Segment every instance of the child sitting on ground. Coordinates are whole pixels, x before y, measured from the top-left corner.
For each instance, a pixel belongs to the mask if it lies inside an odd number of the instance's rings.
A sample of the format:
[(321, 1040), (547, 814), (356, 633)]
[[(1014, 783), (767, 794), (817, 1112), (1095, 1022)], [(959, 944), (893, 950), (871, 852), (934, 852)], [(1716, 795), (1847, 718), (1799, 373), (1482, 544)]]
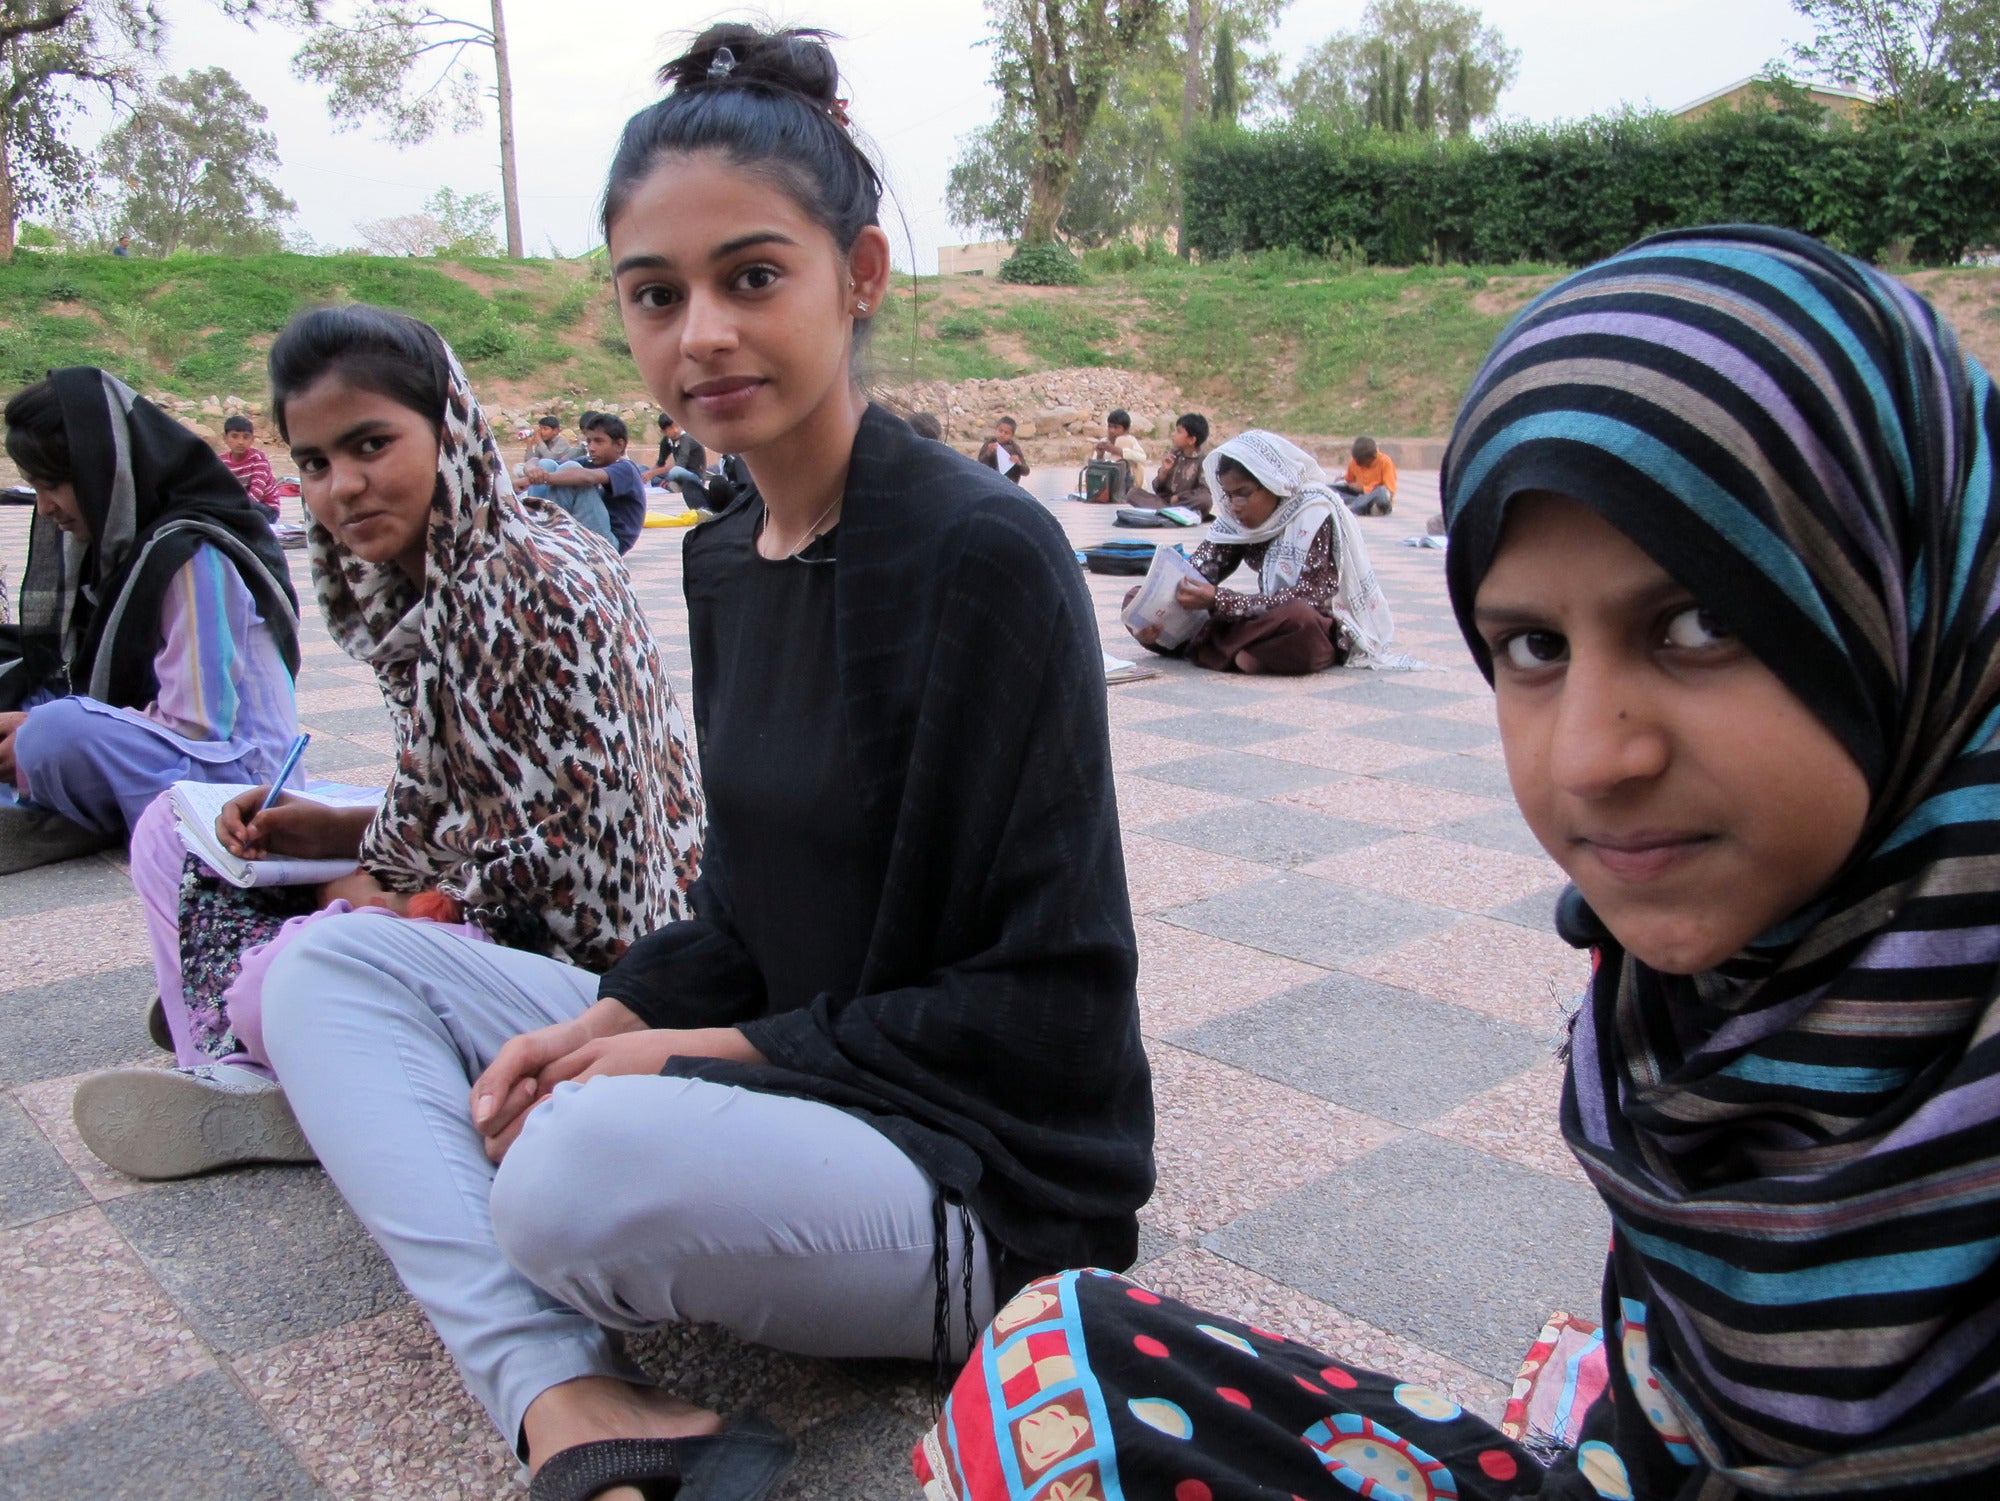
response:
[(564, 463), (584, 458), (588, 451), (582, 444), (573, 444), (562, 436), (560, 419), (552, 414), (538, 418), (534, 437), (527, 446), (523, 463), (514, 467), (513, 474), (517, 483), (525, 483), (527, 466), (534, 463), (552, 469)]
[(1207, 517), (1212, 513), (1213, 499), (1203, 472), (1204, 450), (1211, 427), (1203, 414), (1187, 413), (1178, 418), (1170, 437), (1170, 453), (1157, 472), (1152, 487), (1152, 498), (1142, 503), (1151, 505), (1188, 507)]
[(1380, 451), (1375, 439), (1365, 435), (1356, 437), (1351, 448), (1351, 455), (1342, 480), (1335, 487), (1353, 513), (1365, 516), (1387, 515), (1392, 511), (1398, 484), (1397, 470), (1393, 460)]
[(1001, 1313), (921, 1453), (933, 1495), (964, 1501), (1011, 1495), (999, 1466), (960, 1465), (1029, 1427), (1011, 1372), (1063, 1363), (1067, 1445), (1056, 1477), (1078, 1496), (1109, 1474), (1132, 1496), (1453, 1496), (1465, 1501), (1681, 1501), (1868, 1496), (1925, 1501), (2000, 1495), (2000, 1293), (1994, 1277), (2000, 1194), (2000, 642), (1991, 625), (2000, 579), (2000, 422), (1990, 381), (1929, 306), (1903, 285), (1791, 232), (1738, 225), (1663, 234), (1569, 278), (1511, 324), (1465, 398), (1443, 469), (1451, 600), (1472, 654), (1494, 686), (1507, 768), (1528, 827), (1572, 880), (1557, 925), (1597, 962), (1568, 1037), (1561, 1131), (1614, 1221), (1602, 1301), (1609, 1384), (1581, 1419), (1577, 1445), (1537, 1456), (1427, 1386), (1405, 1385), (1226, 1317), (1200, 1313), (1098, 1272), (1040, 1281)]
[(630, 435), (625, 423), (615, 415), (591, 412), (584, 417), (583, 427), (588, 463), (566, 462), (553, 469), (538, 463), (525, 466), (531, 485), (527, 494), (550, 500), (570, 513), (589, 530), (613, 544), (619, 554), (627, 553), (637, 540), (645, 522), (645, 482), (637, 466), (625, 457)]
[(1017, 439), (1017, 422), (1010, 416), (1003, 416), (996, 421), (994, 435), (983, 444), (976, 461), (999, 471), (1008, 478), (1019, 482), (1031, 471)]
[[(1174, 651), (1162, 647), (1158, 626), (1139, 626), (1132, 632), (1141, 645), (1165, 655), (1178, 654), (1205, 668), (1249, 674), (1301, 675), (1351, 661), (1357, 665), (1406, 667), (1409, 660), (1387, 654), (1395, 626), (1356, 522), (1339, 503), (1315, 459), (1277, 434), (1253, 429), (1221, 445), (1203, 460), (1203, 472), (1218, 516), (1188, 561), (1199, 577), (1181, 579), (1174, 596), (1184, 610), (1210, 612), (1197, 633)], [(1255, 576), (1256, 589), (1241, 591), (1219, 587), (1244, 567)]]
[(224, 451), (220, 456), (222, 463), (237, 479), (250, 499), (274, 522), (280, 514), (276, 479), (267, 456), (255, 443), (254, 423), (247, 417), (234, 414), (225, 420), (223, 431)]
[(1114, 459), (1123, 463), (1125, 470), (1124, 489), (1129, 490), (1135, 486), (1147, 460), (1146, 452), (1131, 432), (1132, 419), (1125, 409), (1113, 409), (1107, 416), (1107, 436), (1093, 447), (1092, 456), (1099, 459)]

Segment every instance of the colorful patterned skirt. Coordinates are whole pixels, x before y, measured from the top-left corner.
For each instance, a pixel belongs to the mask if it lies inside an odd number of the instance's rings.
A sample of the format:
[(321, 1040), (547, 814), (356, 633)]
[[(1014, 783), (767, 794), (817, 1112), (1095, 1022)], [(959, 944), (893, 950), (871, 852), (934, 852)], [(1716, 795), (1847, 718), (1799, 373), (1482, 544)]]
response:
[(1596, 1478), (1571, 1455), (1550, 1474), (1530, 1452), (1438, 1391), (1345, 1365), (1290, 1340), (1162, 1297), (1109, 1272), (1068, 1271), (1029, 1285), (998, 1314), (954, 1387), (938, 1425), (921, 1441), (913, 1460), (929, 1501), (1436, 1501), (1511, 1501), (1525, 1497), (1628, 1501), (1634, 1492), (1613, 1451), (1601, 1443)]

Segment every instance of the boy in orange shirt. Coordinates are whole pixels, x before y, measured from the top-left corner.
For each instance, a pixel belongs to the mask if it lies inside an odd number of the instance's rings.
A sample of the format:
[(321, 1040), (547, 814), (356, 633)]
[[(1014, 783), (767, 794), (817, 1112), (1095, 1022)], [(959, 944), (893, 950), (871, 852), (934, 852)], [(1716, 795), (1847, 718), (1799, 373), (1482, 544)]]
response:
[(1364, 516), (1388, 515), (1393, 508), (1398, 481), (1396, 466), (1388, 456), (1380, 452), (1374, 438), (1359, 435), (1352, 444), (1350, 459), (1343, 478), (1335, 487), (1354, 514)]

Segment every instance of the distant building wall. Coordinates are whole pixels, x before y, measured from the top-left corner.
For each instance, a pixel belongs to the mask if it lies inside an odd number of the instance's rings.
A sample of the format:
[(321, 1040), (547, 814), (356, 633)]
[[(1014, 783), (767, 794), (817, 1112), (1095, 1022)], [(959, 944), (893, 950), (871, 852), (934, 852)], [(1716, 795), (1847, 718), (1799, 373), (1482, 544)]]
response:
[(939, 247), (938, 275), (943, 276), (971, 274), (996, 275), (1004, 262), (1015, 252), (1015, 242), (998, 240), (957, 246)]
[[(1695, 120), (1716, 109), (1727, 108), (1739, 109), (1760, 103), (1773, 101), (1774, 97), (1767, 80), (1753, 76), (1706, 95), (1674, 111), (1675, 119)], [(1822, 85), (1806, 85), (1803, 90), (1810, 101), (1845, 119), (1851, 119), (1873, 101), (1873, 96), (1864, 92)]]

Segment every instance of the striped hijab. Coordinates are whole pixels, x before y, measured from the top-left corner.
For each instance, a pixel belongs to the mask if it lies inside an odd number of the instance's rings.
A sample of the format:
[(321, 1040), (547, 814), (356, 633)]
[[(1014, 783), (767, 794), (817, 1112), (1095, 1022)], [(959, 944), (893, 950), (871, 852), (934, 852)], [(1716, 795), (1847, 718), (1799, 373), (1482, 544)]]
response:
[(1616, 1293), (1644, 1327), (1666, 1405), (1638, 1393), (1671, 1453), (1714, 1470), (1723, 1494), (1893, 1493), (2000, 1465), (2000, 745), (2000, 496), (1994, 467), (2000, 429), (1989, 381), (1930, 307), (1902, 286), (1797, 234), (1732, 226), (1660, 235), (1561, 283), (1528, 307), (1504, 333), (1464, 401), (1445, 464), (1451, 595), (1472, 650), (1492, 672), (1469, 615), (1513, 494), (1551, 489), (1588, 503), (1718, 614), (1845, 745), (1872, 785), (1871, 816), (1849, 866), (1818, 899), (1713, 973), (1683, 978), (1651, 972), (1601, 934), (1601, 966), (1575, 1030), (1562, 1121), (1567, 1139), (1614, 1214)]

